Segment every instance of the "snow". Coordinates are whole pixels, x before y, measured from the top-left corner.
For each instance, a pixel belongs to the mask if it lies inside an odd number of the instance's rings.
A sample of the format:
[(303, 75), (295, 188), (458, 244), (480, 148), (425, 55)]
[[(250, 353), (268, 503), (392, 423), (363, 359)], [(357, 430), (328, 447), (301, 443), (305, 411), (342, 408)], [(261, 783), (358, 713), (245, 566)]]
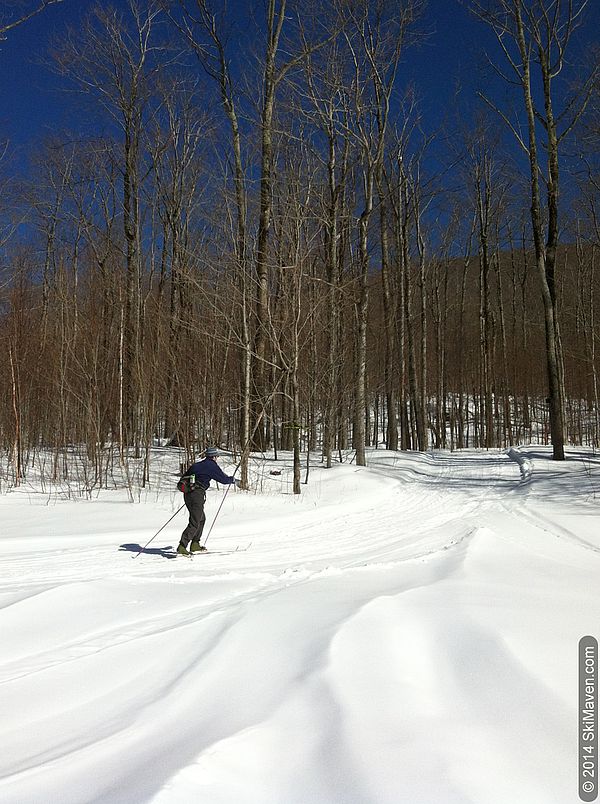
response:
[(292, 495), (290, 462), (253, 461), (253, 491), (210, 489), (207, 502), (208, 530), (226, 491), (227, 495), (207, 544), (214, 552), (189, 559), (170, 556), (186, 523), (185, 508), (139, 556), (138, 551), (183, 502), (174, 487), (177, 456), (157, 449), (155, 483), (132, 505), (123, 491), (103, 491), (88, 499), (65, 499), (55, 490), (27, 485), (0, 497), (0, 746), (0, 800), (5, 804), (108, 802), (168, 804), (559, 804), (577, 800), (577, 645), (583, 634), (597, 635), (600, 618), (600, 460), (590, 451), (569, 450), (567, 463), (552, 462), (546, 448), (525, 447), (508, 451), (411, 454), (371, 451), (366, 469), (347, 462), (326, 471), (315, 457), (301, 497)]

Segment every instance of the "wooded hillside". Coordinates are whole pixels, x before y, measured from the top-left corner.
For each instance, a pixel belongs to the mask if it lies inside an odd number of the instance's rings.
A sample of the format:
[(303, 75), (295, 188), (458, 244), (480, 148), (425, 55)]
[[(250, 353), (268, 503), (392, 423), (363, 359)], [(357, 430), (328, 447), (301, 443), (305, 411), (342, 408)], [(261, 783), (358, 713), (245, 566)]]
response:
[(243, 482), (250, 450), (293, 450), (297, 466), (295, 490), (300, 491), (300, 452), (319, 449), (329, 465), (340, 449), (354, 448), (360, 465), (370, 444), (405, 449), (495, 447), (534, 440), (553, 444), (557, 459), (563, 443), (599, 444), (599, 319), (600, 88), (595, 56), (578, 48), (578, 26), (585, 26), (585, 5), (533, 0), (470, 5), (484, 28), (498, 36), (496, 70), (512, 77), (511, 97), (488, 86), (470, 120), (460, 113), (439, 131), (423, 130), (418, 88), (403, 81), (403, 66), (423, 37), (420, 0), (301, 3), (272, 0), (253, 13), (253, 36), (242, 36), (240, 17), (202, 0), (132, 2), (123, 14), (104, 5), (56, 43), (53, 69), (81, 95), (81, 111), (99, 122), (93, 136), (58, 134), (39, 144), (27, 176), (16, 170), (7, 149), (2, 162), (2, 283), (0, 289), (0, 463), (3, 480), (17, 484), (40, 451), (55, 455), (51, 472), (57, 479), (66, 470), (69, 450), (85, 447), (91, 484), (106, 483), (114, 463), (145, 455), (157, 441), (181, 445), (189, 458), (210, 443), (240, 454)]

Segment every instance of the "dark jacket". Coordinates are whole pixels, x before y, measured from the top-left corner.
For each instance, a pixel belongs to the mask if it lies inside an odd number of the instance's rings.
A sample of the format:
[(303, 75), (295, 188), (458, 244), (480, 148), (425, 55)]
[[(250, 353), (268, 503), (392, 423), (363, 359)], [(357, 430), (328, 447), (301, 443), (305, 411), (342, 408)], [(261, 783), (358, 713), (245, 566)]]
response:
[(224, 485), (233, 484), (235, 481), (235, 477), (226, 475), (213, 459), (207, 458), (195, 463), (186, 470), (185, 476), (195, 475), (195, 484), (200, 484), (204, 489), (208, 489), (211, 479)]

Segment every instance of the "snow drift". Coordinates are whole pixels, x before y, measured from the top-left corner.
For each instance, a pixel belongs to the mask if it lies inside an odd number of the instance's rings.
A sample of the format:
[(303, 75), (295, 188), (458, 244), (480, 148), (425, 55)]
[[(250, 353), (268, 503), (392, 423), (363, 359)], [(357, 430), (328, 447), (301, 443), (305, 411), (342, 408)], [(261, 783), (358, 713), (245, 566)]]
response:
[[(93, 500), (63, 501), (26, 486), (0, 498), (1, 533), (0, 799), (4, 804), (110, 802), (238, 804), (559, 804), (577, 800), (577, 643), (584, 634), (596, 634), (600, 620), (600, 461), (592, 453), (570, 451), (567, 463), (554, 464), (543, 447), (509, 451), (412, 454), (372, 451), (367, 469), (345, 464), (325, 471), (316, 460), (301, 498), (290, 494), (290, 465), (277, 463), (283, 474), (271, 477), (268, 462), (255, 462), (255, 492), (230, 491), (208, 542), (210, 554), (172, 558), (185, 518), (183, 512), (136, 558), (138, 551), (182, 502), (174, 489), (147, 492), (140, 504), (127, 504), (125, 493), (104, 491)], [(207, 509), (209, 526), (224, 490), (209, 491)], [(158, 463), (163, 471), (177, 460), (164, 451)]]

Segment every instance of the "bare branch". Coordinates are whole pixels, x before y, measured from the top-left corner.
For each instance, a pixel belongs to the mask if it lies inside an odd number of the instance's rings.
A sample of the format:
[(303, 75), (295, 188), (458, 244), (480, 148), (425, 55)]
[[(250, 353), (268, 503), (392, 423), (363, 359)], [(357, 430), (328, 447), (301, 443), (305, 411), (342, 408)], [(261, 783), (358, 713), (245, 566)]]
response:
[(4, 23), (0, 22), (0, 41), (5, 40), (7, 32), (19, 26), (36, 16), (47, 8), (48, 6), (63, 2), (63, 0), (41, 0), (41, 2), (34, 8), (13, 21)]

